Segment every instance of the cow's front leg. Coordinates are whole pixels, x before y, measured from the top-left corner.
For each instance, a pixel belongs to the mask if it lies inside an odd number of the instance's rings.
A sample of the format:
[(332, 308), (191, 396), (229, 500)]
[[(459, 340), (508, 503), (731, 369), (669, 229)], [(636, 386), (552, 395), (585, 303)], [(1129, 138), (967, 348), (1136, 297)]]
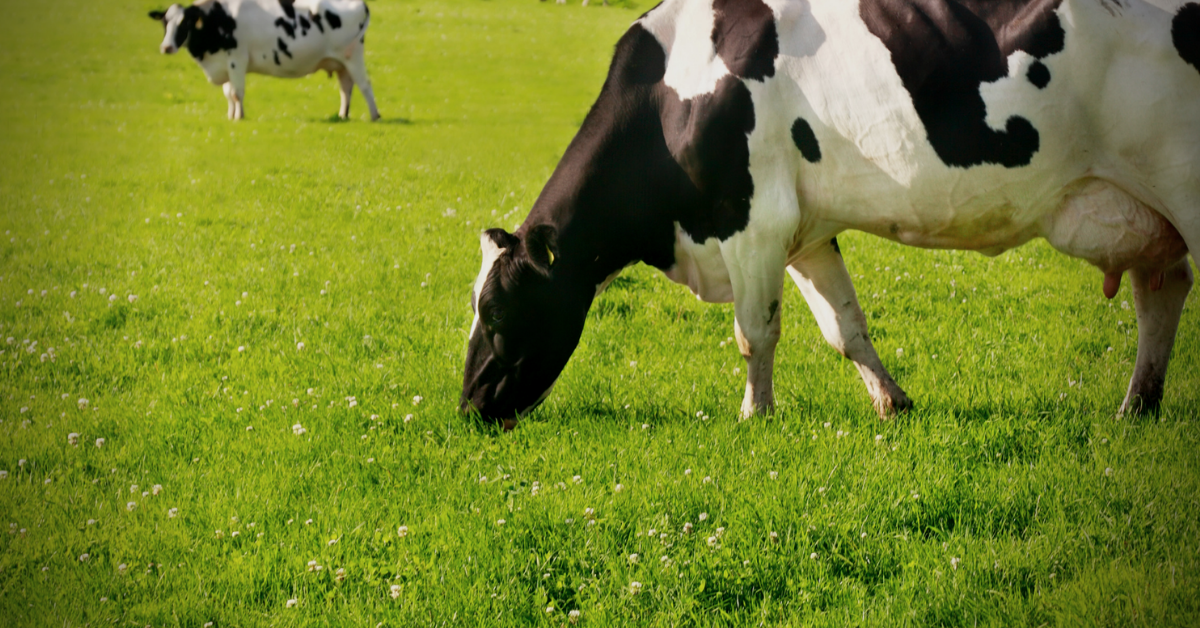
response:
[(339, 85), (340, 103), (338, 115), (340, 119), (345, 120), (349, 119), (350, 106), (354, 83), (348, 71), (344, 67), (337, 71)]
[(1187, 295), (1193, 284), (1192, 272), (1186, 257), (1160, 273), (1134, 269), (1130, 271), (1136, 310), (1138, 330), (1138, 348), (1134, 372), (1119, 414), (1148, 412), (1156, 410), (1161, 402), (1166, 372), (1181, 315)]
[(236, 98), (234, 94), (233, 87), (229, 81), (222, 84), (222, 90), (227, 100), (227, 117), (229, 120), (233, 120), (236, 112)]
[(846, 269), (835, 239), (788, 265), (788, 272), (804, 296), (827, 342), (836, 350), (855, 364), (867, 388), (876, 411), (882, 418), (911, 409), (912, 403), (884, 367), (869, 337), (865, 317), (861, 309), (850, 277)]
[(246, 80), (246, 73), (249, 62), (238, 55), (230, 55), (228, 72), (229, 80), (226, 84), (227, 88), (226, 95), (231, 101), (231, 107), (232, 111), (230, 119), (235, 120), (242, 120), (244, 116), (244, 100)]
[(743, 418), (774, 411), (773, 382), (773, 366), (776, 346), (780, 337), (781, 299), (788, 245), (796, 227), (790, 225), (777, 230), (753, 229), (735, 235), (721, 244), (722, 257), (729, 271), (735, 301), (735, 334), (740, 351), (746, 361), (747, 381), (741, 412)]

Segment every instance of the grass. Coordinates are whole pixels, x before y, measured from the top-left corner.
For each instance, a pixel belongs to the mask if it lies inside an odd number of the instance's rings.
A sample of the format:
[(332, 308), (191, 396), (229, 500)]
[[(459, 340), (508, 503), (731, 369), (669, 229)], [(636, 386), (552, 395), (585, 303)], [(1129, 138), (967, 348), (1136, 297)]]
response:
[(147, 2), (13, 3), (0, 24), (0, 232), (0, 470), (0, 615), (5, 625), (269, 626), (562, 625), (579, 609), (582, 625), (1191, 626), (1200, 623), (1200, 426), (1200, 304), (1193, 293), (1185, 311), (1160, 416), (1127, 420), (1115, 418), (1135, 357), (1137, 332), (1128, 286), (1111, 302), (1102, 298), (1100, 273), (1037, 242), (996, 258), (904, 248), (861, 234), (845, 234), (842, 247), (884, 362), (919, 405), (914, 414), (880, 423), (853, 368), (825, 345), (797, 290), (787, 289), (776, 385), (780, 411), (771, 419), (735, 420), (745, 375), (732, 336), (732, 306), (704, 304), (645, 266), (630, 270), (594, 305), (582, 342), (549, 401), (512, 434), (464, 422), (456, 412), (481, 227), (519, 224), (599, 90), (613, 42), (648, 5), (601, 8), (508, 0), (374, 1), (367, 62), (385, 120), (370, 125), (356, 96), (353, 121), (333, 124), (337, 87), (322, 75), (292, 82), (251, 76), (244, 123), (227, 123), (223, 98), (189, 59), (156, 54), (161, 28), (145, 17)]

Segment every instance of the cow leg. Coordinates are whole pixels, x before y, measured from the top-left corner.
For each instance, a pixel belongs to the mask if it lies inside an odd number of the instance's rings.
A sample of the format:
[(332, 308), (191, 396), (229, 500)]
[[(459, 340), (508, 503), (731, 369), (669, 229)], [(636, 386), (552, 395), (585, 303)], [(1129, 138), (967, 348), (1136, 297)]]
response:
[(228, 107), (227, 108), (227, 117), (229, 120), (233, 120), (236, 112), (236, 98), (233, 91), (233, 85), (229, 82), (222, 83), (222, 90), (227, 100)]
[(229, 64), (229, 81), (226, 85), (230, 86), (227, 97), (232, 93), (233, 99), (232, 103), (234, 111), (231, 120), (242, 120), (244, 116), (244, 99), (246, 79), (246, 72), (248, 65), (248, 60), (231, 54)]
[(350, 106), (351, 99), (354, 83), (348, 71), (344, 68), (337, 70), (339, 85), (340, 97), (339, 118), (345, 120), (349, 118)]
[(364, 47), (360, 44), (355, 47), (350, 58), (346, 63), (346, 67), (353, 81), (366, 101), (372, 121), (376, 121), (381, 117), (376, 106), (372, 87), (365, 67), (364, 52)]
[(735, 303), (735, 338), (747, 365), (747, 382), (740, 415), (747, 418), (755, 414), (767, 414), (774, 410), (773, 383), (773, 369), (775, 350), (780, 336), (782, 292), (788, 250), (799, 223), (798, 205), (793, 192), (781, 197), (764, 188), (752, 201), (749, 224), (745, 230), (720, 243), (722, 257), (728, 270)]
[(911, 409), (913, 404), (884, 367), (869, 337), (865, 317), (859, 305), (853, 285), (835, 241), (835, 239), (788, 265), (787, 271), (804, 296), (827, 342), (842, 355), (851, 360), (858, 370), (871, 397), (875, 410), (882, 419)]
[(1158, 273), (1137, 269), (1130, 270), (1138, 324), (1138, 351), (1134, 370), (1125, 399), (1120, 409), (1121, 415), (1156, 411), (1162, 398), (1165, 376), (1185, 300), (1193, 284), (1193, 275), (1186, 256), (1162, 272), (1162, 286), (1154, 291), (1150, 282), (1158, 279)]

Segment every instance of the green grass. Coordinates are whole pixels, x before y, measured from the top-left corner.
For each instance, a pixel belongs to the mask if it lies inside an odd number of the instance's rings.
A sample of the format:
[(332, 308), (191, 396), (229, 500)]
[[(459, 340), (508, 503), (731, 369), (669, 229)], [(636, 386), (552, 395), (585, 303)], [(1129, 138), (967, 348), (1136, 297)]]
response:
[(1114, 418), (1134, 363), (1137, 335), (1128, 286), (1111, 303), (1102, 297), (1100, 273), (1037, 242), (999, 257), (908, 249), (856, 233), (840, 239), (883, 360), (919, 406), (909, 417), (880, 423), (852, 366), (826, 346), (797, 291), (788, 288), (776, 378), (779, 412), (772, 418), (737, 422), (745, 369), (732, 342), (732, 306), (703, 304), (647, 267), (627, 271), (594, 306), (582, 342), (549, 401), (513, 433), (503, 434), (465, 422), (456, 412), (481, 228), (520, 222), (598, 92), (614, 41), (648, 5), (603, 8), (522, 1), (374, 2), (367, 61), (385, 120), (372, 126), (357, 95), (350, 123), (332, 123), (337, 87), (323, 75), (292, 82), (251, 76), (244, 123), (226, 122), (224, 99), (188, 58), (157, 55), (161, 28), (144, 16), (149, 2), (10, 2), (0, 27), (0, 343), (0, 428), (0, 625), (260, 626), (563, 625), (576, 608), (584, 625), (1193, 626), (1200, 623), (1200, 303), (1193, 293), (1184, 315), (1161, 416), (1129, 420)]

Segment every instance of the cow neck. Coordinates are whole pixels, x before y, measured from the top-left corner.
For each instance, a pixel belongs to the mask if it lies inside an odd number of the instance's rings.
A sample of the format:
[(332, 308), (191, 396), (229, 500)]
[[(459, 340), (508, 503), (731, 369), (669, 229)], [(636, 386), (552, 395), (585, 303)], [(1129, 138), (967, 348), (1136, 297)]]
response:
[(636, 24), (617, 45), (617, 54), (600, 94), (517, 234), (540, 224), (550, 224), (558, 230), (558, 262), (587, 281), (598, 283), (628, 265), (641, 261), (664, 270), (674, 263), (675, 220), (680, 211), (680, 169), (666, 146), (659, 110), (659, 91), (654, 87), (662, 73), (646, 66), (663, 65), (661, 47)]

